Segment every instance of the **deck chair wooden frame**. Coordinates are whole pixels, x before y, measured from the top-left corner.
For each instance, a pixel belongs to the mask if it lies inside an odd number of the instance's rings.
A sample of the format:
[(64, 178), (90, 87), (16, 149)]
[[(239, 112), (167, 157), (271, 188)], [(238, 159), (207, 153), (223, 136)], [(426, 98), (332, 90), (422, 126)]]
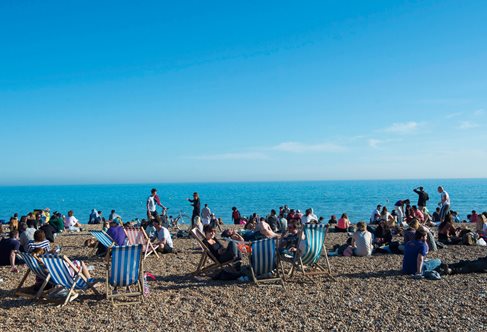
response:
[[(109, 249), (115, 245), (115, 242), (105, 231), (101, 230), (94, 230), (90, 231), (90, 234), (95, 237), (97, 241), (101, 243), (106, 247), (107, 247), (107, 251), (105, 257), (108, 255)], [(95, 246), (90, 255), (94, 256), (98, 248)]]
[[(143, 253), (143, 246), (139, 243), (138, 245), (120, 246), (115, 246), (109, 249), (111, 254), (106, 257), (107, 268), (106, 271), (106, 298), (111, 301), (113, 306), (139, 304), (144, 301), (143, 284), (143, 275), (144, 268), (142, 251)], [(111, 273), (113, 273), (114, 264), (114, 260), (119, 259), (116, 252), (130, 249), (136, 257), (134, 263), (138, 269), (135, 274), (137, 275), (136, 280), (125, 285), (114, 285), (110, 283), (111, 277)], [(140, 297), (141, 301), (115, 301), (126, 297), (132, 298), (135, 297)], [(126, 287), (127, 292), (114, 293), (112, 287)], [(124, 268), (131, 262), (123, 264)], [(135, 290), (131, 289), (134, 287), (136, 288)]]
[[(82, 268), (76, 267), (68, 257), (63, 255), (55, 255), (50, 254), (39, 256), (42, 262), (51, 275), (51, 281), (55, 284), (68, 289), (68, 293), (65, 298), (64, 302), (61, 306), (65, 305), (77, 296), (76, 290), (85, 290), (90, 289), (97, 295), (101, 295), (94, 286), (94, 279), (88, 280), (82, 273)], [(72, 276), (67, 268), (71, 268), (74, 272), (74, 276)], [(49, 292), (51, 293), (57, 291), (55, 288)]]
[[(47, 272), (41, 261), (36, 257), (30, 254), (26, 253), (18, 253), (17, 256), (24, 261), (28, 268), (26, 272), (22, 278), (15, 292), (15, 296), (20, 296), (26, 298), (35, 299), (39, 299), (43, 295), (45, 287), (46, 287), (51, 277), (49, 272)], [(44, 281), (39, 289), (36, 294), (28, 293), (21, 291), (21, 289), (26, 280), (28, 276), (31, 272)]]
[[(292, 260), (283, 259), (286, 261), (291, 261), (291, 266), (290, 270), (286, 275), (281, 260), (281, 269), (285, 278), (285, 280), (293, 278), (296, 271), (302, 274), (303, 277), (313, 282), (317, 281), (311, 277), (318, 276), (324, 276), (334, 281), (335, 279), (332, 274), (325, 245), (327, 230), (326, 225), (306, 224), (299, 233), (299, 239), (296, 252)], [(325, 261), (326, 267), (321, 266), (318, 262), (322, 256), (323, 252), (325, 253)], [(310, 241), (309, 237), (313, 236), (315, 238)], [(315, 243), (311, 243), (314, 239)], [(306, 255), (305, 259), (302, 258)]]
[[(277, 253), (277, 245), (278, 241), (275, 239), (265, 239), (252, 242), (251, 244), (252, 252), (251, 250), (250, 265), (252, 278), (254, 282), (258, 287), (265, 286), (276, 286), (285, 288), (284, 281), (280, 275), (279, 266), (279, 256)], [(272, 273), (273, 277), (270, 278), (265, 274)]]
[[(190, 235), (195, 239), (202, 250), (202, 255), (196, 270), (193, 275), (197, 276), (207, 274), (226, 268), (230, 268), (236, 271), (233, 265), (239, 261), (233, 260), (221, 263), (216, 258), (203, 242), (204, 238), (204, 234), (196, 227), (190, 231)], [(208, 266), (207, 263), (211, 263)]]
[(128, 245), (135, 245), (142, 244), (144, 254), (143, 259), (146, 259), (149, 255), (154, 254), (157, 258), (161, 258), (160, 257), (156, 250), (160, 245), (154, 245), (145, 231), (142, 227), (123, 227), (128, 240)]

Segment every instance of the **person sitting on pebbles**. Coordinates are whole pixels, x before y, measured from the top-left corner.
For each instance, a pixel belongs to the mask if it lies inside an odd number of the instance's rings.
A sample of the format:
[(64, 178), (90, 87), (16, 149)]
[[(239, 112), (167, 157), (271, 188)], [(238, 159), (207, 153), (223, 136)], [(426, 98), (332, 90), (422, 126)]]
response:
[[(159, 246), (157, 249), (157, 251), (163, 254), (170, 253), (174, 251), (173, 247), (173, 243), (169, 230), (165, 227), (163, 227), (161, 223), (159, 221), (155, 220), (153, 222), (153, 226), (154, 226), (156, 230), (155, 235), (155, 244), (158, 244)], [(197, 216), (195, 219), (200, 217)]]
[(266, 222), (265, 218), (261, 217), (256, 227), (256, 231), (257, 231), (266, 238), (276, 238), (280, 236), (280, 235), (276, 233), (271, 229), (270, 225)]
[(421, 227), (416, 230), (415, 235), (415, 240), (410, 241), (405, 244), (404, 253), (402, 272), (409, 275), (415, 275), (415, 277), (420, 278), (428, 271), (432, 271), (441, 266), (441, 259), (426, 259), (429, 249), (427, 242), (427, 231)]
[(372, 241), (372, 234), (367, 230), (365, 222), (362, 221), (357, 223), (357, 231), (353, 234), (352, 238), (353, 256), (371, 256), (373, 248)]

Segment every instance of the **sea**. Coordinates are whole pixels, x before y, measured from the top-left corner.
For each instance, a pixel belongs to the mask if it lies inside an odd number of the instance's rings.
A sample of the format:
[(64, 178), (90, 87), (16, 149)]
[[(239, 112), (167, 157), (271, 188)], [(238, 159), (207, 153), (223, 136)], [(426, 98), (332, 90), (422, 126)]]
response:
[(417, 195), (412, 190), (422, 185), (429, 195), (428, 208), (432, 213), (441, 199), (436, 188), (441, 185), (450, 195), (452, 209), (458, 212), (463, 220), (473, 209), (478, 212), (487, 211), (487, 179), (437, 179), (433, 180), (354, 180), (332, 181), (254, 182), (217, 183), (165, 183), (143, 184), (79, 185), (35, 186), (0, 186), (0, 219), (8, 220), (15, 212), (22, 216), (35, 209), (50, 208), (51, 212), (56, 211), (66, 214), (68, 210), (73, 210), (76, 217), (83, 223), (87, 223), (92, 208), (102, 211), (107, 218), (113, 208), (125, 221), (145, 218), (145, 207), (151, 188), (156, 188), (163, 204), (169, 208), (169, 215), (177, 216), (180, 212), (191, 216), (192, 208), (187, 200), (195, 192), (199, 193), (202, 205), (207, 204), (212, 211), (226, 223), (231, 223), (231, 207), (237, 207), (243, 216), (247, 216), (253, 213), (263, 216), (269, 214), (271, 209), (278, 210), (280, 206), (287, 205), (291, 208), (303, 211), (312, 207), (316, 215), (325, 217), (326, 222), (332, 214), (339, 218), (342, 213), (347, 213), (353, 223), (363, 220), (368, 221), (372, 211), (378, 204), (385, 205), (391, 210), (396, 201), (410, 198), (412, 205), (417, 203)]

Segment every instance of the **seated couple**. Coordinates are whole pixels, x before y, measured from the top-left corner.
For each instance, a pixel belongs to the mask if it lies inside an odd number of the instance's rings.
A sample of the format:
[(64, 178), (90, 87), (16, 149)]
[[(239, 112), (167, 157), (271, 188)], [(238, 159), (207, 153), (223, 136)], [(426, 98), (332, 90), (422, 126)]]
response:
[(250, 230), (245, 233), (242, 234), (243, 237), (245, 241), (253, 241), (266, 238), (275, 238), (280, 237), (280, 235), (274, 232), (271, 227), (266, 221), (265, 218), (261, 217), (259, 221), (256, 225), (255, 230), (251, 231)]

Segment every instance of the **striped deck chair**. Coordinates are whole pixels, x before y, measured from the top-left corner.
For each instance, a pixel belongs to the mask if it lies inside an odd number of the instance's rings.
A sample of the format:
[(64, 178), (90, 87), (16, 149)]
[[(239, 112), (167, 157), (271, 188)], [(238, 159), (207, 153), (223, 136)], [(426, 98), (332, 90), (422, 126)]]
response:
[(326, 225), (318, 224), (306, 224), (300, 233), (299, 238), (298, 249), (292, 261), (292, 266), (288, 276), (293, 277), (295, 271), (297, 270), (303, 273), (303, 276), (311, 280), (313, 280), (310, 276), (324, 275), (334, 280), (334, 278), (331, 274), (331, 270), (326, 250), (324, 255), (326, 264), (326, 269), (319, 264), (318, 263), (322, 255), (323, 250), (325, 247), (325, 241), (327, 230)]
[[(251, 249), (250, 266), (251, 268), (252, 278), (255, 284), (259, 286), (264, 283), (268, 283), (272, 286), (281, 286), (285, 288), (283, 281), (279, 274), (278, 263), (279, 258), (276, 252), (276, 239), (265, 239), (252, 242)], [(279, 281), (279, 285), (275, 283)]]
[(127, 236), (129, 246), (130, 245), (136, 245), (141, 244), (143, 247), (144, 256), (143, 259), (147, 258), (150, 254), (154, 253), (159, 259), (160, 257), (156, 251), (159, 245), (154, 245), (150, 240), (150, 239), (145, 231), (142, 227), (124, 227), (124, 230)]
[[(143, 247), (140, 243), (139, 245), (119, 246), (115, 246), (110, 249), (111, 253), (111, 259), (107, 259), (106, 298), (112, 301), (112, 305), (135, 304), (141, 301), (121, 302), (115, 302), (115, 299), (122, 297), (131, 297), (140, 296), (143, 303), (143, 286), (142, 282), (143, 264), (142, 255)], [(128, 291), (122, 292), (118, 290), (119, 287)], [(112, 287), (117, 288), (117, 292), (114, 294)], [(130, 289), (130, 288), (135, 286), (136, 290), (134, 291)]]
[[(42, 264), (40, 260), (30, 254), (21, 252), (17, 253), (18, 257), (24, 261), (28, 269), (21, 280), (16, 290), (15, 295), (30, 298), (39, 299), (43, 292), (50, 279), (50, 274), (46, 270)], [(21, 291), (21, 288), (25, 282), (31, 271), (40, 279), (44, 280), (41, 286), (35, 295), (27, 293)]]
[[(107, 252), (107, 255), (110, 248), (115, 245), (115, 242), (105, 231), (101, 230), (93, 230), (89, 232), (102, 244), (108, 249)], [(93, 256), (97, 250), (97, 249), (96, 245), (93, 251), (92, 250), (91, 256)]]
[[(76, 290), (86, 290), (91, 288), (95, 294), (99, 295), (99, 292), (93, 287), (94, 279), (92, 278), (88, 280), (82, 273), (81, 268), (77, 268), (66, 256), (60, 255), (59, 256), (50, 254), (39, 256), (42, 262), (51, 276), (51, 282), (68, 290), (68, 293), (62, 306), (66, 305), (71, 300), (77, 297)], [(70, 270), (74, 271), (74, 276), (71, 275)]]
[[(210, 250), (206, 246), (203, 241), (205, 237), (203, 233), (196, 227), (191, 230), (190, 234), (197, 242), (199, 246), (202, 250), (202, 255), (196, 271), (192, 274), (196, 276), (206, 274), (220, 270), (228, 267), (233, 269), (233, 265), (239, 261), (233, 260), (221, 263), (215, 257)], [(209, 259), (211, 261), (209, 265), (205, 266)]]

